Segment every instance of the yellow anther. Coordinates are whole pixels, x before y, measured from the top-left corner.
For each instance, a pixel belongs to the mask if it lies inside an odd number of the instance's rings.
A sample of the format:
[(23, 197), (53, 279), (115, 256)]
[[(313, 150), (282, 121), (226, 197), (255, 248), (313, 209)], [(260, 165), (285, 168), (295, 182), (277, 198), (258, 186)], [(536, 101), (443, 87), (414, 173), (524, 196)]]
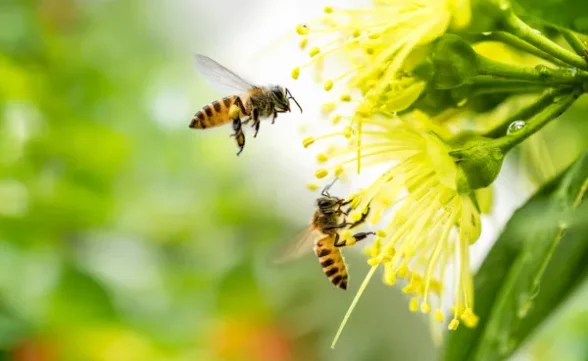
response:
[(340, 176), (342, 173), (343, 175), (344, 169), (342, 165), (337, 165), (334, 170), (335, 177), (336, 176)]
[(375, 53), (375, 49), (372, 47), (366, 47), (365, 50), (366, 54), (371, 55), (373, 55)]
[(309, 27), (303, 24), (298, 24), (296, 28), (296, 32), (300, 35), (307, 35), (309, 32)]
[(342, 117), (341, 115), (334, 115), (331, 120), (332, 124), (336, 125), (337, 124), (341, 121)]
[(327, 114), (331, 112), (336, 108), (336, 104), (332, 102), (328, 102), (328, 103), (323, 104), (321, 110), (324, 114)]
[(347, 102), (351, 101), (351, 96), (348, 94), (342, 94), (340, 98), (341, 101), (343, 102)]
[(329, 159), (329, 158), (326, 154), (322, 153), (319, 153), (316, 157), (317, 161), (321, 163), (327, 162)]
[(302, 38), (299, 42), (299, 48), (303, 50), (305, 49), (308, 43), (308, 38)]
[(325, 6), (324, 8), (324, 12), (328, 14), (333, 13), (334, 10), (333, 7), (329, 6)]
[(444, 321), (444, 315), (442, 311), (441, 310), (437, 310), (435, 313), (434, 317), (436, 321), (440, 322), (440, 323)]
[(468, 308), (461, 314), (461, 318), (466, 326), (472, 328), (476, 326), (479, 320), (477, 316), (473, 313), (472, 309)]
[(296, 80), (297, 79), (299, 78), (300, 72), (300, 68), (298, 67), (296, 67), (292, 70), (291, 74), (292, 78)]
[(400, 266), (397, 271), (397, 275), (402, 278), (406, 278), (406, 277), (408, 274), (408, 267), (404, 264)]
[(429, 313), (431, 310), (431, 306), (427, 303), (423, 302), (421, 305), (421, 312), (427, 314), (425, 313)]
[(381, 247), (381, 241), (380, 239), (376, 239), (372, 244), (371, 248), (370, 246), (369, 248), (371, 257), (376, 257), (379, 255)]
[(313, 57), (320, 53), (320, 49), (318, 47), (314, 47), (310, 49), (309, 54), (312, 58)]
[[(387, 236), (387, 233), (383, 230), (380, 229), (376, 231), (376, 235), (379, 237), (384, 238)], [(393, 248), (392, 249), (393, 251)]]
[(303, 144), (304, 148), (306, 148), (313, 144), (315, 142), (315, 138), (313, 137), (308, 137), (303, 140)]
[(412, 312), (417, 312), (419, 307), (419, 301), (418, 297), (414, 297), (410, 299), (409, 304), (409, 310)]
[(344, 130), (344, 134), (345, 138), (350, 139), (353, 134), (353, 129), (350, 127), (346, 127)]
[(457, 329), (459, 325), (459, 321), (456, 319), (452, 319), (449, 324), (448, 327), (449, 330), (455, 330)]
[(320, 179), (326, 177), (328, 174), (328, 170), (324, 169), (320, 169), (315, 172), (315, 177)]
[(396, 284), (396, 274), (392, 271), (388, 271), (384, 273), (384, 281), (387, 285), (392, 286)]
[(410, 294), (413, 293), (413, 289), (412, 284), (409, 284), (405, 286), (402, 290), (402, 292), (406, 294)]
[(380, 37), (380, 33), (372, 33), (368, 35), (368, 38), (374, 40), (374, 39), (378, 39)]
[(323, 86), (325, 91), (330, 91), (333, 87), (333, 81), (331, 80), (327, 80), (325, 81)]
[(373, 257), (375, 258), (371, 258), (368, 260), (368, 264), (373, 267), (374, 266), (378, 266), (376, 265), (380, 264), (381, 260), (380, 261), (379, 257)]
[(349, 217), (352, 222), (356, 222), (360, 220), (363, 216), (362, 214), (358, 212), (353, 212)]
[(314, 191), (318, 190), (320, 186), (318, 184), (314, 183), (308, 183), (307, 186), (308, 189), (312, 191)]
[(354, 197), (351, 203), (350, 202), (350, 207), (353, 209), (357, 208), (361, 202), (361, 198), (358, 194), (358, 196)]
[(356, 29), (353, 30), (352, 35), (355, 38), (359, 37), (360, 35), (361, 37), (361, 30), (356, 28)]
[(396, 251), (394, 247), (390, 245), (388, 245), (385, 250), (386, 255), (389, 257), (394, 257), (396, 253)]

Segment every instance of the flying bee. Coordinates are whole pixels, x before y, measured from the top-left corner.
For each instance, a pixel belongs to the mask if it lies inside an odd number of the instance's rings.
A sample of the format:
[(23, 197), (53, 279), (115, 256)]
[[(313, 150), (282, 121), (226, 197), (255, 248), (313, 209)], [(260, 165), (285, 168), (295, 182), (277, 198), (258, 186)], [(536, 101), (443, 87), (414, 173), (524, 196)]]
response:
[(235, 138), (239, 149), (237, 156), (242, 152), (245, 144), (245, 136), (241, 126), (251, 121), (251, 125), (255, 130), (254, 139), (257, 135), (260, 127), (260, 118), (272, 118), (273, 125), (279, 113), (290, 112), (290, 99), (294, 101), (301, 111), (303, 110), (288, 89), (279, 85), (261, 86), (253, 85), (207, 56), (195, 54), (194, 59), (196, 67), (208, 81), (210, 85), (222, 91), (228, 90), (236, 93), (206, 105), (193, 116), (189, 127), (195, 129), (205, 129), (219, 126), (231, 122), (234, 133), (230, 136)]
[[(347, 289), (349, 275), (346, 264), (339, 248), (347, 246), (347, 240), (341, 240), (339, 232), (344, 229), (352, 229), (364, 222), (369, 214), (369, 205), (367, 210), (358, 221), (351, 223), (347, 222), (346, 218), (351, 208), (343, 209), (352, 202), (329, 194), (329, 190), (336, 180), (336, 179), (322, 190), (321, 195), (316, 201), (316, 208), (310, 224), (295, 240), (293, 249), (288, 249), (281, 261), (285, 261), (302, 255), (313, 249), (320, 262), (323, 271), (332, 284), (342, 289)], [(365, 239), (370, 235), (375, 235), (375, 232), (360, 232), (353, 235), (354, 243)], [(313, 244), (312, 248), (309, 243)]]

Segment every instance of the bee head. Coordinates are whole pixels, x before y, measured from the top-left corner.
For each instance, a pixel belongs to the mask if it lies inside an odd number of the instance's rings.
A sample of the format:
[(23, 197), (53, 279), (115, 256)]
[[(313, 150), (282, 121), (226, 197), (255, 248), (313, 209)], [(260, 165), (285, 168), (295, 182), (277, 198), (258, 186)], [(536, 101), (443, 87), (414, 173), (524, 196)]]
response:
[(340, 202), (338, 198), (330, 196), (324, 196), (317, 199), (317, 205), (318, 207), (321, 211), (325, 211), (330, 210), (337, 206)]
[(292, 99), (296, 104), (299, 108), (302, 113), (302, 109), (296, 100), (291, 94), (289, 90), (278, 85), (276, 85), (271, 88), (271, 90), (276, 111), (281, 112), (290, 112), (290, 105), (289, 100)]
[(280, 85), (276, 85), (271, 88), (271, 90), (276, 111), (281, 112), (283, 112), (290, 111), (289, 102), (289, 100), (283, 87), (279, 86)]

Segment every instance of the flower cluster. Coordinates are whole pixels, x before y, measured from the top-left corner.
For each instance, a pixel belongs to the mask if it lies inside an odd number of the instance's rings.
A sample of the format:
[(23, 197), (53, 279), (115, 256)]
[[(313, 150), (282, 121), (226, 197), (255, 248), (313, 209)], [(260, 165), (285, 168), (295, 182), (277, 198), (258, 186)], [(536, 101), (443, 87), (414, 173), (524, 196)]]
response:
[[(414, 74), (414, 69), (427, 55), (427, 45), (445, 32), (450, 25), (463, 26), (469, 22), (469, 4), (462, 1), (411, 1), (377, 0), (371, 8), (349, 10), (324, 8), (325, 16), (316, 22), (298, 26), (297, 31), (302, 37), (300, 47), (309, 49), (311, 60), (306, 64), (293, 70), (292, 77), (298, 78), (303, 67), (314, 66), (319, 70), (326, 92), (341, 82), (347, 89), (340, 97), (340, 102), (352, 101), (351, 92), (357, 93), (352, 114), (347, 116), (336, 114), (332, 119), (337, 131), (325, 135), (305, 138), (304, 147), (330, 140), (331, 144), (316, 156), (323, 166), (315, 172), (316, 177), (341, 176), (354, 167), (383, 165), (390, 167), (368, 187), (351, 196), (353, 208), (358, 211), (350, 215), (351, 220), (358, 219), (370, 208), (368, 221), (373, 225), (386, 224), (378, 230), (378, 237), (368, 249), (372, 270), (366, 282), (380, 264), (384, 270), (384, 283), (393, 286), (399, 280), (405, 283), (403, 291), (411, 296), (410, 310), (431, 313), (438, 322), (444, 322), (444, 296), (448, 291), (444, 281), (448, 263), (455, 265), (453, 315), (448, 328), (456, 329), (461, 320), (468, 326), (476, 325), (476, 317), (473, 312), (473, 295), (468, 248), (480, 235), (480, 215), (470, 195), (457, 192), (458, 169), (449, 153), (449, 149), (435, 133), (420, 131), (432, 128), (427, 117), (418, 112), (400, 120), (395, 114), (408, 108), (423, 92), (427, 83)], [(319, 47), (310, 45), (311, 40), (332, 36), (331, 40)], [(345, 69), (338, 74), (324, 74), (326, 69)], [(333, 60), (334, 66), (324, 67), (327, 60)], [(334, 104), (327, 104), (326, 110), (334, 109)], [(350, 231), (341, 234), (349, 239)], [(313, 184), (310, 189), (317, 189), (319, 185)]]
[[(307, 50), (311, 60), (303, 65), (293, 69), (292, 75), (296, 80), (304, 68), (314, 66), (318, 69), (325, 90), (330, 91), (340, 82), (348, 89), (338, 99), (344, 102), (351, 101), (352, 97), (349, 91), (357, 91), (361, 94), (358, 107), (360, 112), (394, 112), (406, 109), (421, 93), (427, 84), (413, 74), (415, 65), (426, 56), (426, 45), (444, 33), (450, 25), (458, 28), (467, 25), (470, 20), (469, 0), (412, 0), (408, 1), (394, 0), (374, 0), (374, 7), (348, 10), (329, 7), (324, 8), (325, 16), (314, 22), (299, 25), (296, 30), (301, 37), (300, 47)], [(314, 46), (313, 42), (325, 40), (320, 46)], [(333, 60), (327, 68), (324, 63)], [(332, 108), (333, 104), (327, 104), (326, 109)]]
[[(368, 213), (368, 223), (377, 230), (377, 238), (367, 249), (371, 268), (345, 318), (342, 327), (376, 270), (383, 269), (383, 282), (388, 285), (403, 284), (403, 292), (411, 296), (409, 310), (425, 312), (440, 323), (445, 322), (445, 310), (452, 309), (446, 326), (453, 331), (461, 324), (472, 328), (479, 322), (474, 310), (473, 277), (470, 269), (469, 248), (479, 238), (481, 231), (480, 213), (489, 209), (488, 189), (500, 171), (505, 154), (565, 111), (584, 92), (588, 74), (582, 42), (569, 32), (563, 34), (576, 53), (562, 47), (527, 25), (517, 17), (507, 0), (485, 2), (486, 15), (468, 0), (373, 0), (373, 6), (359, 9), (324, 8), (324, 17), (297, 27), (301, 48), (308, 51), (311, 60), (291, 72), (297, 80), (306, 68), (313, 67), (326, 92), (341, 88), (338, 101), (325, 104), (323, 110), (330, 114), (344, 101), (351, 112), (339, 111), (331, 116), (334, 131), (304, 139), (304, 147), (323, 146), (316, 158), (321, 165), (315, 174), (318, 179), (348, 175), (351, 169), (360, 174), (365, 167), (379, 166), (385, 169), (370, 185), (347, 197), (354, 211), (348, 217), (355, 222)], [(474, 15), (484, 24), (501, 24), (501, 31), (478, 31)], [(350, 229), (341, 233), (347, 244), (353, 243)], [(309, 188), (318, 189), (321, 185), (314, 183)], [(480, 123), (471, 127), (472, 119)]]
[[(317, 178), (332, 173), (337, 176), (347, 173), (356, 161), (358, 153), (366, 167), (385, 166), (386, 170), (367, 187), (350, 196), (353, 211), (349, 216), (353, 222), (369, 211), (368, 222), (378, 228), (378, 237), (367, 249), (372, 272), (368, 276), (367, 281), (379, 265), (384, 269), (383, 278), (386, 285), (405, 284), (402, 291), (412, 296), (409, 306), (411, 311), (429, 313), (439, 322), (444, 322), (444, 298), (453, 284), (453, 315), (448, 327), (455, 330), (461, 321), (469, 327), (476, 325), (477, 319), (473, 311), (472, 275), (469, 266), (469, 247), (479, 236), (481, 228), (478, 208), (469, 194), (461, 194), (457, 188), (460, 170), (449, 155), (449, 149), (437, 135), (431, 132), (421, 133), (401, 120), (375, 116), (363, 119), (363, 142), (359, 147), (354, 140), (355, 136), (350, 128), (321, 137), (304, 139), (307, 146), (319, 140), (332, 139), (333, 143), (316, 158), (324, 164), (316, 173)], [(451, 263), (454, 267), (454, 274), (448, 286), (445, 282), (447, 266)], [(344, 231), (342, 236), (350, 241), (351, 231)]]

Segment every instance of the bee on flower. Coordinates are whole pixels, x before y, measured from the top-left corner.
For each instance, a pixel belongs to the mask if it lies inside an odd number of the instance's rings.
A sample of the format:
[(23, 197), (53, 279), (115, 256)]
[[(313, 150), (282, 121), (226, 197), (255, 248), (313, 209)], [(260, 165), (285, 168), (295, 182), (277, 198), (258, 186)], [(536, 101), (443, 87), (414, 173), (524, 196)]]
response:
[[(372, 267), (358, 293), (351, 309), (378, 268), (383, 269), (383, 282), (389, 286), (404, 282), (403, 292), (411, 296), (409, 307), (411, 311), (429, 313), (439, 322), (445, 322), (445, 303), (448, 293), (453, 299), (452, 314), (447, 327), (453, 330), (461, 323), (472, 328), (478, 320), (474, 313), (474, 299), (472, 283), (472, 275), (469, 264), (469, 246), (477, 240), (481, 232), (480, 215), (476, 202), (466, 187), (460, 187), (461, 170), (449, 154), (450, 148), (433, 132), (420, 133), (399, 118), (394, 119), (376, 116), (363, 119), (363, 141), (359, 147), (353, 139), (356, 135), (348, 128), (325, 136), (305, 139), (305, 146), (316, 146), (329, 139), (333, 141), (342, 140), (338, 145), (326, 146), (327, 151), (316, 156), (323, 165), (315, 174), (318, 178), (348, 173), (353, 167), (359, 154), (365, 166), (388, 166), (368, 187), (349, 197), (355, 213), (350, 214), (351, 220), (361, 216), (368, 203), (371, 209), (368, 223), (379, 228), (378, 237), (367, 250), (369, 257), (368, 262)], [(454, 268), (454, 274), (449, 278), (446, 272), (450, 263)], [(446, 278), (452, 281), (445, 284)]]

